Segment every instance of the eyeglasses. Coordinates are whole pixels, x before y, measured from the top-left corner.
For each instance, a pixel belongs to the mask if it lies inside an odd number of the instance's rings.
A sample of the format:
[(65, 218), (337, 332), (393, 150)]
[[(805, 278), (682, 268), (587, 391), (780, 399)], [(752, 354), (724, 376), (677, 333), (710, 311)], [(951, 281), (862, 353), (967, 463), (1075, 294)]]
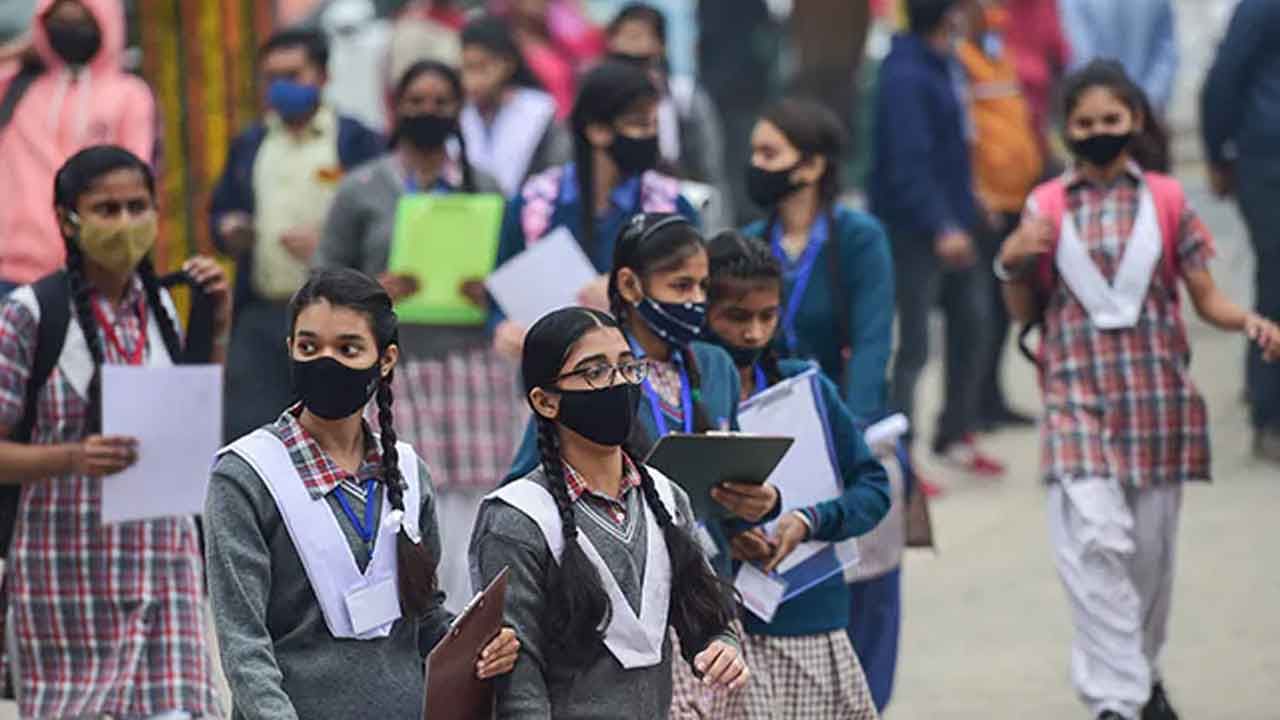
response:
[(613, 386), (616, 377), (620, 375), (625, 382), (631, 384), (638, 384), (644, 381), (649, 374), (650, 364), (645, 360), (634, 360), (615, 365), (605, 364), (598, 364), (563, 374), (553, 379), (553, 383), (558, 383), (568, 378), (575, 377), (582, 377), (591, 389), (603, 389)]

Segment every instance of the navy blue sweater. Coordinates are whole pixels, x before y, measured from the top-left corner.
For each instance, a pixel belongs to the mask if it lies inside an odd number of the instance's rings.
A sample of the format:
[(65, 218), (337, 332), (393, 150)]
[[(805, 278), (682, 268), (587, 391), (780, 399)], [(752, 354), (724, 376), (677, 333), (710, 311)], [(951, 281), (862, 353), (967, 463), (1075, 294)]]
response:
[(1272, 0), (1243, 0), (1235, 11), (1228, 30), (1220, 46), (1202, 93), (1202, 130), (1208, 157), (1215, 162), (1224, 162), (1227, 142), (1235, 142), (1241, 159), (1261, 159), (1274, 163), (1280, 154), (1280, 4)]
[(966, 130), (968, 123), (958, 93), (960, 77), (952, 59), (932, 49), (921, 37), (913, 34), (900, 34), (893, 39), (892, 49), (880, 67), (879, 88), (874, 111), (873, 160), (869, 180), (871, 210), (894, 233), (905, 233), (931, 240), (940, 232), (950, 229), (972, 230), (978, 223)]

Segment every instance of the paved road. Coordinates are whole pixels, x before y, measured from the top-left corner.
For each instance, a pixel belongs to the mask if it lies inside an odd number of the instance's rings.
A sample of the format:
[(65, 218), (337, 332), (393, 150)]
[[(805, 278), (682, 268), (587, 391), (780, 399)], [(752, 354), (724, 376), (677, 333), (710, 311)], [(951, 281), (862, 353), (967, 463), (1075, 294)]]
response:
[[(905, 571), (905, 627), (898, 689), (890, 720), (932, 720), (986, 718), (1087, 719), (1069, 686), (1067, 666), (1070, 631), (1065, 598), (1050, 562), (1042, 489), (1036, 482), (1038, 435), (1032, 431), (1005, 434), (989, 439), (990, 449), (1010, 462), (1014, 472), (1002, 483), (985, 483), (933, 475), (950, 483), (952, 490), (933, 507), (941, 548), (937, 555), (911, 555)], [(1249, 456), (1250, 435), (1242, 402), (1242, 342), (1192, 321), (1193, 375), (1210, 404), (1216, 484), (1190, 488), (1184, 503), (1173, 614), (1164, 667), (1172, 697), (1187, 719), (1273, 720), (1280, 717), (1280, 617), (1280, 577), (1260, 550), (1275, 546), (1273, 512), (1280, 507), (1280, 468), (1259, 464)], [(1250, 297), (1252, 259), (1234, 208), (1207, 198), (1198, 169), (1184, 173), (1194, 203), (1218, 238), (1220, 252), (1214, 268), (1217, 279), (1237, 301)], [(1015, 357), (1007, 369), (1008, 381), (1026, 407), (1034, 406), (1036, 383), (1028, 365)], [(924, 380), (925, 419), (933, 418), (938, 398), (938, 367)]]

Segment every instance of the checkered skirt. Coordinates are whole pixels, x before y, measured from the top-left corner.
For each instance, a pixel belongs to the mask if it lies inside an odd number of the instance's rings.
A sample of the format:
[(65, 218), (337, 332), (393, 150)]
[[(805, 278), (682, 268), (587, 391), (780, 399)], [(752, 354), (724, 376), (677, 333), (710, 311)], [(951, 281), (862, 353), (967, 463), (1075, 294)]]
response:
[(743, 644), (744, 655), (755, 673), (752, 678), (753, 692), (747, 694), (751, 707), (747, 717), (771, 717), (777, 720), (875, 720), (878, 716), (864, 673), (845, 631), (837, 630), (826, 634), (783, 637), (747, 635)]
[[(487, 347), (459, 351), (429, 359), (407, 358), (396, 370), (393, 385), (395, 427), (400, 440), (410, 443), (429, 466), (437, 490), (493, 488), (507, 472), (528, 417), (528, 408), (518, 390), (518, 370), (516, 365)], [(376, 428), (376, 408), (371, 408), (372, 419)]]

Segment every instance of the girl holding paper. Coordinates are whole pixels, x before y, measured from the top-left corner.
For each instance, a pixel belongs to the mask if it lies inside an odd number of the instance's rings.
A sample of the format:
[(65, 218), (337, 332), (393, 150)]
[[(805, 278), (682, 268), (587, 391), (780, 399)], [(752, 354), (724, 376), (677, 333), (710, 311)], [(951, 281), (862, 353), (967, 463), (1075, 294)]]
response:
[[(680, 193), (680, 181), (655, 170), (659, 157), (658, 124), (659, 94), (645, 70), (624, 62), (606, 61), (590, 71), (582, 81), (570, 120), (573, 137), (573, 161), (531, 177), (507, 207), (497, 258), (498, 266), (562, 226), (572, 233), (601, 277), (581, 290), (583, 304), (603, 310), (608, 308), (606, 275), (614, 263), (614, 244), (627, 220), (636, 213), (678, 213), (696, 224), (697, 212)], [(495, 347), (512, 358), (519, 356), (525, 328), (505, 318), (496, 308), (493, 317)]]
[[(150, 255), (157, 233), (154, 178), (148, 164), (120, 147), (95, 145), (76, 154), (57, 172), (53, 189), (55, 210), (67, 253), (66, 269), (15, 291), (0, 302), (0, 439), (0, 483), (21, 485), (3, 585), (9, 599), (6, 646), (21, 717), (119, 716), (219, 716), (202, 607), (201, 563), (196, 528), (189, 516), (103, 525), (102, 494), (112, 490), (109, 477), (135, 464), (140, 451), (134, 439), (101, 435), (101, 368), (105, 363), (168, 367), (178, 361), (183, 348), (172, 301), (159, 285)], [(230, 323), (230, 298), (225, 275), (211, 258), (188, 260), (183, 270), (214, 299), (214, 362), (223, 362)]]
[(461, 115), (461, 130), (474, 165), (497, 178), (505, 197), (515, 196), (528, 176), (570, 160), (572, 144), (567, 132), (557, 119), (554, 98), (543, 90), (526, 65), (507, 22), (500, 17), (486, 16), (471, 22), (462, 30), (462, 78), (468, 98)]
[[(422, 657), (444, 636), (451, 621), (435, 582), (435, 565), (440, 552), (434, 493), (426, 467), (407, 443), (397, 442), (392, 413), (392, 376), (399, 359), (398, 326), (389, 295), (369, 277), (346, 269), (317, 272), (291, 301), (288, 340), (297, 405), (285, 411), (279, 420), (233, 443), (218, 457), (209, 486), (204, 518), (209, 582), (224, 668), (233, 693), (236, 718), (406, 717), (419, 714), (424, 694)], [(512, 630), (506, 628), (488, 645), (477, 662), (477, 675), (484, 679), (510, 671), (520, 647)], [(374, 433), (362, 415), (366, 405), (376, 395), (379, 432)]]
[[(402, 356), (393, 388), (403, 409), (398, 418), (398, 433), (432, 460), (436, 478), (444, 551), (439, 569), (440, 583), (452, 598), (464, 598), (471, 592), (464, 554), (477, 506), (511, 456), (520, 427), (527, 417), (516, 386), (514, 363), (493, 351), (483, 326), (402, 325), (399, 340)], [(425, 60), (410, 67), (395, 88), (396, 127), (389, 153), (345, 177), (330, 209), (315, 261), (318, 267), (350, 267), (379, 279), (395, 301), (415, 294), (419, 281), (412, 275), (387, 273), (399, 201), (415, 193), (497, 192), (496, 183), (484, 173), (472, 168), (457, 124), (463, 101), (462, 83), (454, 69)], [(462, 285), (460, 290), (480, 306), (487, 302), (480, 277)], [(451, 144), (457, 143), (457, 160), (449, 156)]]
[[(747, 694), (773, 717), (815, 719), (873, 718), (877, 716), (869, 688), (846, 631), (850, 616), (850, 592), (839, 570), (823, 582), (782, 604), (767, 624), (749, 612), (744, 618), (747, 634), (743, 650), (759, 678)], [(762, 564), (770, 573), (805, 540), (835, 543), (865, 534), (878, 524), (890, 507), (887, 475), (862, 438), (862, 431), (841, 400), (836, 386), (821, 373), (812, 377), (830, 457), (835, 459), (843, 490), (838, 497), (810, 506), (798, 507), (782, 515), (770, 534), (758, 528), (737, 535), (732, 542), (734, 558)], [(771, 344), (780, 322), (783, 275), (781, 265), (764, 243), (725, 231), (711, 240), (708, 324), (713, 339), (732, 355), (742, 381), (741, 398), (745, 400), (791, 377), (811, 372), (815, 366), (807, 361), (778, 359)]]
[(1143, 92), (1114, 61), (1094, 61), (1066, 80), (1064, 91), (1065, 141), (1077, 160), (1065, 174), (1038, 187), (1028, 201), (1022, 224), (1005, 242), (995, 265), (1012, 318), (1042, 325), (1039, 358), (1045, 413), (1042, 453), (1054, 557), (1071, 605), (1075, 635), (1072, 676), (1080, 695), (1098, 718), (1176, 718), (1161, 684), (1157, 660), (1164, 641), (1173, 585), (1174, 553), (1184, 482), (1210, 480), (1210, 458), (1207, 409), (1188, 372), (1189, 346), (1178, 287), (1185, 284), (1200, 318), (1221, 329), (1245, 334), (1270, 361), (1280, 356), (1280, 329), (1271, 321), (1236, 305), (1216, 286), (1207, 266), (1214, 248), (1207, 229), (1188, 204), (1178, 180), (1149, 170), (1161, 154), (1158, 131)]
[[(738, 689), (750, 678), (731, 627), (733, 604), (731, 588), (711, 570), (691, 532), (694, 521), (688, 497), (679, 486), (643, 463), (638, 454), (624, 448), (635, 425), (635, 407), (650, 369), (609, 314), (583, 308), (566, 308), (543, 317), (531, 329), (523, 349), (522, 375), (536, 419), (539, 466), (493, 493), (481, 508), (470, 552), (475, 584), (483, 587), (505, 568), (510, 568), (506, 616), (515, 627), (523, 649), (510, 678), (499, 683), (497, 718), (666, 718), (672, 703), (672, 665), (694, 664), (709, 687)], [(667, 628), (671, 625), (687, 649), (683, 662), (675, 661)]]

